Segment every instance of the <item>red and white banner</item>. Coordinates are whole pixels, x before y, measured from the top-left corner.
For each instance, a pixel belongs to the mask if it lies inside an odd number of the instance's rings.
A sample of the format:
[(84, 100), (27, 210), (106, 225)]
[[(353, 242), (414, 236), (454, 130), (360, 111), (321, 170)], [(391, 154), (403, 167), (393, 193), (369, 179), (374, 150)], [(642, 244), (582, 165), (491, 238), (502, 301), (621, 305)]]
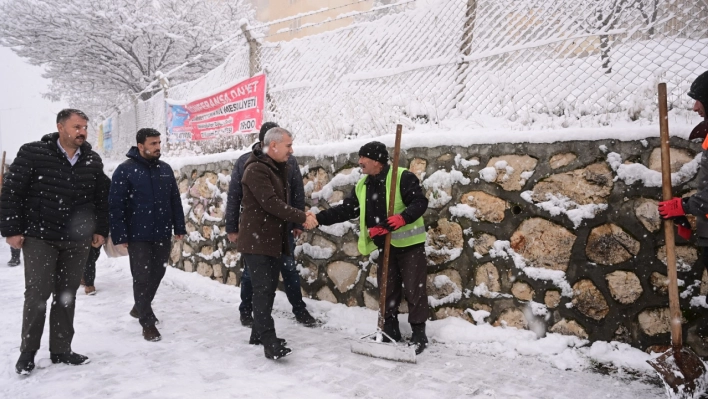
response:
[(265, 106), (265, 100), (266, 78), (264, 74), (259, 74), (213, 94), (188, 102), (180, 102), (168, 100), (166, 109), (167, 115), (168, 141), (173, 142), (192, 140), (205, 140), (234, 134), (251, 133), (258, 132), (262, 123)]

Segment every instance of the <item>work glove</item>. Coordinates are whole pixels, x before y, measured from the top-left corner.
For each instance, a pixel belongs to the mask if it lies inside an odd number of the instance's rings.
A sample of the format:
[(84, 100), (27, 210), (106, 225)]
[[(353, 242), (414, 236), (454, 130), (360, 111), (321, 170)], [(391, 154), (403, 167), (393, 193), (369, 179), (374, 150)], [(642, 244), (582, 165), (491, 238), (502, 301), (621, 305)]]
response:
[(391, 230), (396, 230), (406, 225), (406, 221), (404, 219), (399, 213), (388, 218), (386, 223), (387, 223)]
[(681, 216), (673, 219), (673, 220), (677, 227), (677, 234), (686, 240), (688, 240), (691, 238), (692, 233), (692, 229), (689, 221), (685, 216)]
[(670, 200), (659, 202), (658, 209), (660, 214), (663, 219), (667, 219), (671, 218), (685, 215), (682, 202), (682, 198), (675, 197)]
[(388, 229), (382, 226), (378, 225), (368, 229), (370, 239), (371, 238), (375, 238), (373, 237), (385, 235), (390, 232), (389, 231)]

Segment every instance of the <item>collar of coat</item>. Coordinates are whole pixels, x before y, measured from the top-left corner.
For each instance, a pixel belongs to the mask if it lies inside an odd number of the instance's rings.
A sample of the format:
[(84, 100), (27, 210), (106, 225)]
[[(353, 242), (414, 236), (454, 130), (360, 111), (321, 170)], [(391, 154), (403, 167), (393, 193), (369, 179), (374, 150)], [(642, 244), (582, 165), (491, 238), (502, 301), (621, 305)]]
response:
[[(41, 141), (47, 143), (49, 147), (61, 153), (62, 152), (57, 144), (57, 140), (59, 139), (59, 133), (57, 132), (47, 134), (42, 137)], [(82, 155), (87, 154), (92, 150), (92, 147), (88, 141), (84, 141), (84, 143), (80, 147), (81, 153)], [(62, 155), (63, 157), (63, 152)]]
[(280, 163), (275, 161), (269, 156), (262, 151), (262, 143), (257, 143), (253, 145), (252, 154), (246, 162), (244, 166), (244, 169), (252, 163), (258, 162), (262, 163), (266, 165), (272, 169), (277, 172), (281, 172), (285, 170), (288, 161)]

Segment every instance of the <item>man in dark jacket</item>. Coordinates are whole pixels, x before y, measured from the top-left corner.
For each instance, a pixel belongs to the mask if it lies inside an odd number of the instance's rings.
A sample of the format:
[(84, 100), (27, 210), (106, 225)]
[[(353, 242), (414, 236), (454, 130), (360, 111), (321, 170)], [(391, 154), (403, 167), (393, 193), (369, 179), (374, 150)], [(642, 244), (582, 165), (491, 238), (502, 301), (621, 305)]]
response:
[[(701, 254), (697, 263), (702, 268), (708, 269), (708, 140), (705, 127), (708, 122), (705, 108), (708, 103), (708, 71), (697, 77), (691, 86), (688, 95), (695, 100), (693, 110), (703, 117), (704, 121), (697, 125), (691, 134), (690, 139), (699, 138), (703, 139), (703, 151), (698, 174), (697, 194), (684, 198), (674, 198), (668, 201), (659, 202), (659, 211), (662, 218), (673, 219), (677, 225), (679, 235), (688, 240), (691, 235), (690, 224), (684, 215), (689, 214), (696, 216), (696, 245), (702, 248)], [(708, 320), (701, 320), (696, 330), (697, 335), (704, 339), (708, 339)]]
[(176, 239), (181, 239), (186, 234), (184, 214), (176, 180), (172, 169), (167, 163), (160, 161), (160, 134), (156, 129), (145, 128), (139, 130), (136, 136), (137, 146), (132, 147), (127, 154), (128, 159), (117, 167), (113, 175), (110, 191), (110, 231), (114, 244), (127, 247), (133, 280), (134, 305), (129, 314), (138, 319), (143, 329), (143, 338), (149, 341), (159, 341), (161, 336), (155, 325), (158, 320), (153, 311), (151, 304), (165, 272), (166, 264), (170, 253), (173, 228)]
[[(297, 321), (305, 326), (312, 327), (317, 326), (317, 321), (310, 315), (302, 298), (300, 277), (293, 255), (283, 254), (280, 272), (282, 276), (285, 292)], [(241, 182), (245, 164), (252, 154), (249, 152), (239, 157), (234, 166), (228, 193), (226, 213), (226, 231), (229, 239), (233, 244), (237, 241), (239, 232), (238, 223), (243, 193)], [(295, 156), (290, 156), (287, 161), (288, 167), (288, 182), (290, 189), (290, 195), (287, 202), (292, 206), (304, 211), (305, 207), (303, 179)], [(253, 321), (252, 313), (253, 309), (253, 289), (247, 265), (244, 264), (243, 272), (241, 278), (241, 303), (239, 307), (241, 324), (251, 328)], [(302, 226), (288, 223), (288, 237), (291, 254), (294, 250), (294, 241), (302, 232)], [(266, 122), (261, 126), (258, 143), (262, 143), (268, 130), (279, 126), (273, 122)]]
[(292, 255), (288, 237), (288, 222), (304, 224), (311, 229), (316, 222), (313, 215), (308, 216), (302, 211), (287, 204), (290, 192), (287, 176), (288, 172), (287, 160), (292, 153), (292, 136), (287, 130), (280, 128), (273, 128), (266, 133), (263, 142), (255, 145), (252, 154), (246, 163), (244, 173), (241, 181), (243, 188), (242, 210), (239, 222), (239, 236), (237, 247), (250, 271), (253, 287), (253, 308), (254, 318), (250, 343), (263, 343), (265, 356), (274, 360), (287, 355), (292, 351), (285, 346), (285, 341), (277, 338), (273, 319), (271, 315), (283, 254)]
[(79, 286), (83, 267), (88, 255), (91, 244), (102, 244), (108, 234), (108, 188), (99, 177), (103, 172), (102, 160), (87, 141), (88, 118), (83, 112), (73, 109), (64, 109), (57, 114), (57, 133), (45, 135), (41, 141), (29, 143), (22, 146), (10, 168), (0, 195), (0, 231), (11, 247), (24, 250), (25, 276), (25, 296), (22, 326), (21, 354), (16, 366), (17, 373), (28, 374), (34, 369), (34, 356), (39, 348), (45, 320), (47, 299), (53, 294), (50, 316), (50, 357), (52, 362), (79, 365), (89, 363), (89, 358), (71, 351), (76, 292)]
[(417, 177), (403, 168), (398, 169), (398, 188), (395, 200), (394, 215), (388, 216), (388, 201), (390, 190), (392, 169), (388, 164), (388, 153), (384, 144), (376, 141), (363, 145), (359, 152), (359, 165), (365, 177), (361, 178), (351, 193), (340, 205), (321, 212), (316, 217), (320, 225), (330, 225), (359, 217), (360, 233), (358, 247), (360, 254), (367, 255), (377, 249), (381, 250), (377, 260), (378, 265), (377, 274), (378, 287), (382, 287), (382, 271), (383, 251), (386, 234), (391, 233), (391, 243), (388, 270), (387, 292), (385, 293), (386, 307), (384, 332), (397, 341), (402, 340), (397, 317), (402, 295), (407, 300), (409, 307), (408, 319), (412, 329), (411, 344), (416, 347), (416, 353), (421, 353), (427, 345), (428, 340), (425, 331), (425, 324), (429, 315), (428, 302), (426, 291), (427, 265), (424, 246), (426, 234), (422, 217), (428, 206), (428, 201)]

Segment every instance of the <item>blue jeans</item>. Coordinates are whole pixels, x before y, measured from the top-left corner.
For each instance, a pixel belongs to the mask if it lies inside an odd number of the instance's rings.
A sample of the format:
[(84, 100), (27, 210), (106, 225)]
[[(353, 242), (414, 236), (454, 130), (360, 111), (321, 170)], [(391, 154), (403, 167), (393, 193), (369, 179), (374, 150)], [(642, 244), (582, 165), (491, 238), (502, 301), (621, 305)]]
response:
[[(294, 257), (289, 255), (283, 255), (280, 260), (280, 273), (282, 276), (286, 295), (293, 308), (292, 310), (295, 315), (304, 312), (307, 305), (303, 302), (300, 281), (300, 274), (296, 267)], [(240, 314), (251, 314), (253, 311), (253, 287), (248, 267), (244, 257), (244, 269), (241, 278), (241, 303), (239, 307)], [(292, 254), (294, 251), (294, 238), (292, 234), (289, 234), (289, 243)]]

